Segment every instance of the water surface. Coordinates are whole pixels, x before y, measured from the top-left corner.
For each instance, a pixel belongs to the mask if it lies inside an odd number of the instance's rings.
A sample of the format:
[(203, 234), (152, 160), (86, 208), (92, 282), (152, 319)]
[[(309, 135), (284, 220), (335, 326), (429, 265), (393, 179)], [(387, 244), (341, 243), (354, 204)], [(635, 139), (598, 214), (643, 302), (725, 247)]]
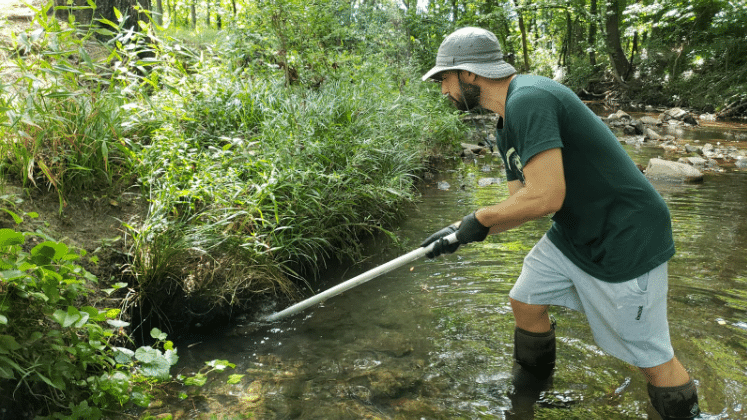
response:
[[(507, 294), (518, 275), (524, 255), (551, 225), (547, 218), (461, 248), (457, 253), (434, 260), (419, 260), (300, 313), (267, 326), (248, 320), (235, 324), (230, 333), (219, 333), (179, 348), (181, 373), (191, 373), (209, 359), (227, 359), (237, 367), (226, 374), (217, 374), (203, 389), (185, 388), (186, 400), (174, 403), (176, 415), (276, 419), (530, 419), (534, 414), (511, 415), (512, 404), (508, 396), (511, 381), (513, 320)], [(656, 185), (672, 211), (677, 254), (670, 262), (669, 320), (676, 354), (697, 381), (702, 409), (714, 418), (747, 420), (747, 216), (747, 172), (730, 171), (707, 175), (702, 185)], [(551, 308), (558, 322), (558, 364), (551, 389), (544, 393), (535, 408), (536, 419), (642, 419), (652, 414), (643, 377), (635, 368), (603, 353), (596, 345), (583, 315), (561, 308)], [(482, 178), (503, 178), (500, 159), (489, 157), (456, 164), (422, 186), (422, 198), (396, 232), (402, 247), (383, 241), (369, 244), (373, 255), (359, 263), (331, 269), (316, 286), (320, 291), (414, 249), (425, 236), (479, 208), (496, 202), (508, 195), (504, 182), (480, 187)], [(628, 148), (631, 158), (645, 166), (649, 158), (664, 154), (660, 148)], [(245, 374), (240, 383), (227, 386), (225, 380), (228, 373)], [(267, 313), (284, 308), (266, 308)]]

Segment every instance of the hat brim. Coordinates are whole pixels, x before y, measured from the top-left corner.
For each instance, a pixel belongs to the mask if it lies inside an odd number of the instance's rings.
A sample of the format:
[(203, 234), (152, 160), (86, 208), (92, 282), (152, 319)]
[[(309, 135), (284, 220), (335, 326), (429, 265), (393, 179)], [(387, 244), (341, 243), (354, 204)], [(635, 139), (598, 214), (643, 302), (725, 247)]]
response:
[(465, 70), (476, 74), (483, 77), (494, 79), (499, 79), (510, 76), (516, 73), (516, 69), (510, 64), (500, 59), (499, 61), (490, 63), (466, 63), (448, 66), (435, 66), (425, 74), (422, 78), (423, 81), (430, 79), (437, 81), (441, 81), (441, 76), (440, 74), (446, 71), (461, 70)]

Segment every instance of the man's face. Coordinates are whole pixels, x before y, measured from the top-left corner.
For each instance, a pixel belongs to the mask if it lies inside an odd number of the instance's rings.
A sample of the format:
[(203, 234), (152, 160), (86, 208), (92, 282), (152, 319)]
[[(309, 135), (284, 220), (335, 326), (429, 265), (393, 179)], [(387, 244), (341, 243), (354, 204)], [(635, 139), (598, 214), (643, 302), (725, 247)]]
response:
[(476, 109), (480, 107), (480, 98), (481, 90), (479, 86), (465, 82), (460, 75), (461, 72), (453, 71), (443, 73), (441, 84), (441, 90), (443, 95), (447, 96), (460, 111), (468, 112)]

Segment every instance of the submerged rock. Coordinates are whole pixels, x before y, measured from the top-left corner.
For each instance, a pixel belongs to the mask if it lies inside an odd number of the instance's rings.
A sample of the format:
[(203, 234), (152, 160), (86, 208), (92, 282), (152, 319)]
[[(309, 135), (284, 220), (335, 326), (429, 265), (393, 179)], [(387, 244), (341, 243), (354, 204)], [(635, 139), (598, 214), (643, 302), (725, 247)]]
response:
[(445, 181), (440, 181), (437, 183), (437, 187), (438, 189), (446, 191), (450, 189), (450, 187), (451, 187), (449, 183)]
[(703, 173), (694, 167), (688, 164), (664, 160), (663, 159), (653, 158), (649, 162), (645, 173), (647, 177), (652, 180), (672, 182), (703, 182)]
[(679, 163), (684, 163), (692, 166), (700, 170), (701, 170), (705, 169), (708, 162), (707, 160), (701, 157), (683, 157), (678, 160)]
[(500, 184), (501, 182), (501, 178), (480, 178), (478, 181), (478, 186), (483, 187), (484, 187), (495, 184)]

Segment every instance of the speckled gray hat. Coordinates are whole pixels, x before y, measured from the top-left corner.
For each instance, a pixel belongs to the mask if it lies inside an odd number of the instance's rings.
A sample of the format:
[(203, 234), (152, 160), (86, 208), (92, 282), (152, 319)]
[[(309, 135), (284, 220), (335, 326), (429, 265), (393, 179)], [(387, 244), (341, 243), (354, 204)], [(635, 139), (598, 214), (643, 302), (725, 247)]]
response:
[(441, 80), (440, 73), (450, 70), (465, 70), (487, 78), (503, 78), (516, 73), (516, 69), (504, 61), (500, 45), (497, 38), (492, 32), (477, 27), (466, 27), (457, 30), (445, 38), (439, 47), (435, 66), (422, 77), (424, 81), (430, 78), (439, 81)]

